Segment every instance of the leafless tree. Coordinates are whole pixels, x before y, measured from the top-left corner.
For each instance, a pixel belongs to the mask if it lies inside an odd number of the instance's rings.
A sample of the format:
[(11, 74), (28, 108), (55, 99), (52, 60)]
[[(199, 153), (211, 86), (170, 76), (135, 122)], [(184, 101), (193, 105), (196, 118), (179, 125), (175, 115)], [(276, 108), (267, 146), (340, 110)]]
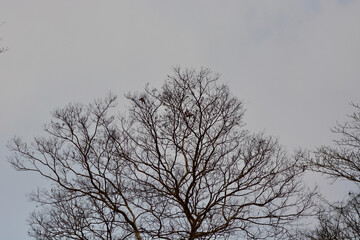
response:
[(317, 240), (351, 240), (360, 238), (360, 194), (353, 194), (352, 192), (350, 197), (347, 201), (343, 201), (334, 203), (329, 203), (324, 200), (320, 206), (318, 211), (318, 215), (319, 225), (314, 228), (316, 229), (309, 230), (303, 233), (303, 235), (306, 239)]
[[(324, 146), (319, 148), (313, 154), (307, 154), (303, 156), (307, 168), (313, 171), (325, 174), (335, 181), (339, 179), (350, 181), (360, 188), (360, 105), (352, 103), (352, 105), (355, 109), (354, 113), (349, 116), (350, 121), (343, 123), (339, 123), (331, 131), (341, 137), (334, 140), (335, 147)], [(347, 200), (331, 204), (323, 200), (318, 214), (319, 222), (319, 226), (312, 232), (305, 234), (313, 239), (360, 239), (360, 193), (349, 192), (349, 196), (346, 197)]]
[(360, 115), (360, 106), (356, 104), (352, 104), (356, 111), (348, 117), (351, 119), (343, 124), (339, 122), (332, 130), (335, 134), (340, 135), (340, 139), (334, 140), (336, 147), (323, 146), (315, 151), (315, 156), (311, 158), (307, 158), (307, 164), (312, 171), (323, 173), (335, 180), (339, 179), (345, 179), (357, 184), (360, 188)]
[(169, 77), (160, 90), (147, 87), (143, 93), (126, 95), (131, 103), (128, 116), (114, 117), (116, 97), (110, 96), (87, 106), (72, 104), (53, 113), (54, 120), (44, 128), (48, 137), (36, 138), (29, 146), (16, 137), (9, 145), (13, 153), (10, 161), (17, 170), (37, 172), (52, 182), (52, 190), (35, 192), (32, 199), (40, 204), (40, 208), (30, 219), (32, 236), (38, 239), (218, 239), (244, 238), (248, 239), (285, 238), (289, 227), (310, 209), (312, 193), (304, 189), (302, 182), (303, 172), (296, 159), (289, 156), (276, 139), (260, 134), (251, 134), (244, 129), (243, 115), (244, 111), (242, 102), (230, 94), (228, 87), (217, 83), (219, 76), (204, 68), (198, 71), (175, 69), (173, 75)]

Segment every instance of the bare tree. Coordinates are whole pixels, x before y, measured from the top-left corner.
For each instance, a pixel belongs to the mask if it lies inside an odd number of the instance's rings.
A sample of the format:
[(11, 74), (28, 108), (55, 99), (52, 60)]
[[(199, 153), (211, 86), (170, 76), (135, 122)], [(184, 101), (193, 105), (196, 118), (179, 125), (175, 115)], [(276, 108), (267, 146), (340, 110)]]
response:
[(351, 119), (343, 124), (339, 123), (331, 130), (336, 134), (340, 135), (340, 139), (334, 140), (336, 146), (334, 147), (325, 146), (318, 148), (315, 152), (315, 156), (311, 158), (307, 158), (307, 164), (311, 170), (325, 174), (335, 180), (339, 179), (345, 179), (357, 184), (360, 188), (360, 115), (360, 106), (356, 104), (352, 104), (356, 111), (348, 117)]
[[(313, 155), (307, 154), (303, 156), (307, 168), (316, 172), (322, 173), (329, 177), (335, 181), (340, 179), (349, 181), (360, 187), (360, 105), (352, 103), (352, 105), (355, 109), (354, 113), (349, 116), (350, 121), (343, 123), (339, 123), (331, 131), (340, 136), (335, 142), (335, 147), (324, 146), (317, 149)], [(331, 204), (324, 200), (321, 202), (321, 206), (318, 213), (319, 225), (315, 230), (305, 234), (312, 239), (360, 239), (360, 193), (349, 192), (347, 200)]]
[(276, 139), (259, 134), (251, 134), (244, 129), (243, 117), (244, 113), (243, 104), (230, 94), (228, 87), (217, 84), (218, 76), (205, 69), (197, 71), (174, 69), (174, 75), (168, 77), (161, 90), (146, 88), (143, 93), (126, 95), (131, 103), (128, 116), (113, 117), (116, 97), (111, 96), (88, 106), (74, 105), (55, 111), (54, 120), (45, 129), (49, 137), (36, 139), (29, 147), (17, 137), (9, 144), (14, 153), (10, 161), (17, 170), (37, 172), (53, 182), (53, 190), (39, 191), (33, 195), (33, 200), (41, 204), (41, 210), (30, 217), (32, 236), (39, 239), (228, 239), (232, 237), (252, 239), (285, 238), (288, 228), (311, 208), (312, 193), (305, 190), (302, 184), (303, 171), (299, 166), (297, 158), (291, 158), (281, 146)]
[(319, 206), (318, 215), (319, 224), (314, 229), (304, 232), (303, 235), (306, 239), (317, 240), (331, 240), (360, 239), (360, 194), (353, 194), (352, 192), (350, 198), (346, 201), (342, 201), (334, 203), (329, 203), (324, 200), (322, 201), (322, 205)]

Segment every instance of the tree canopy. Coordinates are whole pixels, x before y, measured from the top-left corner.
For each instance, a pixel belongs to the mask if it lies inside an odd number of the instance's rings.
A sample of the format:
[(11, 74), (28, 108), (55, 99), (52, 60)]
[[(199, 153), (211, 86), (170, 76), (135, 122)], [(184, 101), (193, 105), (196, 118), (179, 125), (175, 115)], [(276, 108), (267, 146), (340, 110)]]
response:
[(30, 236), (40, 239), (214, 239), (245, 238), (249, 239), (286, 238), (289, 228), (310, 210), (312, 193), (305, 190), (302, 181), (303, 172), (298, 159), (290, 156), (274, 137), (251, 133), (245, 129), (243, 103), (231, 94), (228, 87), (218, 82), (219, 76), (206, 68), (198, 71), (175, 68), (173, 74), (168, 77), (161, 89), (146, 87), (143, 92), (126, 95), (131, 104), (126, 115), (116, 115), (117, 97), (111, 94), (88, 105), (71, 104), (54, 112), (52, 121), (44, 128), (45, 136), (36, 138), (30, 143), (25, 143), (17, 136), (8, 144), (13, 153), (9, 160), (17, 170), (34, 172), (41, 175), (52, 183), (51, 188), (40, 190), (32, 194), (32, 199), (41, 207), (30, 216)]

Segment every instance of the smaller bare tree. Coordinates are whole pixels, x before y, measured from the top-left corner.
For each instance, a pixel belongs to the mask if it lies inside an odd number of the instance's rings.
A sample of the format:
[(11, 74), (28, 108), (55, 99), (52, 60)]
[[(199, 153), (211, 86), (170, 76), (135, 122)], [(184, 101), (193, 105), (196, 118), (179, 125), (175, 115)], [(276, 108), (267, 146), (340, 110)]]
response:
[[(360, 105), (352, 103), (355, 110), (353, 114), (348, 116), (350, 120), (344, 123), (338, 123), (331, 131), (341, 137), (333, 141), (335, 142), (335, 147), (325, 146), (320, 147), (315, 151), (313, 156), (307, 154), (303, 156), (304, 162), (308, 169), (317, 172), (322, 173), (329, 177), (334, 181), (340, 179), (350, 181), (360, 188)], [(323, 199), (321, 208), (318, 213), (319, 225), (315, 230), (305, 235), (313, 239), (360, 239), (360, 193), (349, 192), (349, 195), (346, 201), (334, 203), (329, 203)]]
[(313, 171), (325, 174), (334, 180), (341, 179), (349, 180), (360, 187), (360, 115), (360, 105), (352, 103), (352, 105), (355, 109), (354, 113), (349, 116), (350, 120), (344, 123), (338, 123), (331, 131), (341, 137), (335, 140), (335, 147), (325, 146), (320, 147), (314, 152), (315, 156), (305, 158), (307, 167)]
[(319, 223), (320, 224), (314, 228), (316, 229), (309, 230), (304, 232), (303, 235), (306, 239), (317, 240), (346, 240), (359, 239), (360, 235), (360, 194), (355, 194), (351, 193), (350, 198), (346, 201), (342, 201), (334, 203), (329, 203), (323, 199), (321, 206), (320, 204), (317, 215)]

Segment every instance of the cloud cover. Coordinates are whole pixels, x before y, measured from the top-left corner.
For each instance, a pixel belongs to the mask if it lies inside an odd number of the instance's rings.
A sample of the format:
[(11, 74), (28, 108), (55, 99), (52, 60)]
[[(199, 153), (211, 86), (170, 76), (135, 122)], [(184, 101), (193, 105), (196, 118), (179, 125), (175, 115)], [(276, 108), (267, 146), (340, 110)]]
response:
[[(280, 137), (280, 141), (291, 149), (298, 147), (312, 148), (319, 145), (331, 143), (332, 137), (328, 130), (337, 120), (342, 121), (352, 110), (347, 104), (352, 101), (359, 102), (360, 76), (360, 1), (350, 0), (323, 0), (289, 1), (285, 0), (255, 1), (184, 1), (176, 3), (165, 1), (75, 1), (71, 0), (53, 1), (40, 0), (26, 1), (0, 0), (0, 22), (7, 21), (0, 28), (1, 46), (7, 46), (10, 50), (0, 55), (0, 115), (1, 119), (0, 156), (0, 230), (3, 239), (26, 240), (26, 224), (24, 220), (33, 206), (25, 201), (25, 194), (37, 186), (43, 184), (42, 180), (29, 174), (19, 174), (10, 168), (5, 156), (9, 154), (4, 146), (7, 140), (15, 134), (29, 138), (40, 134), (42, 125), (49, 120), (50, 111), (69, 102), (89, 102), (95, 98), (104, 96), (109, 90), (121, 96), (129, 91), (141, 90), (146, 83), (160, 87), (173, 65), (198, 68), (205, 66), (222, 75), (221, 80), (229, 85), (233, 93), (244, 101), (248, 110), (246, 116), (247, 127), (254, 131), (262, 131)], [(327, 187), (335, 193), (341, 195), (339, 188)]]

